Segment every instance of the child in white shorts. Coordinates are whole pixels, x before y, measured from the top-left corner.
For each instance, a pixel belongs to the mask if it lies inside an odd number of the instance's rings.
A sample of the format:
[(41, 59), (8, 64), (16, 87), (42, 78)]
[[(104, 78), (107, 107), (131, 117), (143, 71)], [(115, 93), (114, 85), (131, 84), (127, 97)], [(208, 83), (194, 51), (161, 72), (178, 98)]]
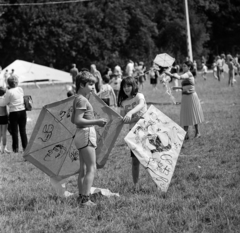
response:
[(72, 123), (76, 124), (77, 130), (74, 141), (76, 146), (79, 151), (80, 167), (78, 180), (79, 198), (80, 204), (86, 206), (95, 206), (96, 204), (90, 200), (90, 190), (92, 186), (94, 178), (96, 167), (96, 155), (95, 150), (97, 146), (96, 139), (96, 134), (94, 126), (95, 124), (103, 128), (106, 124), (106, 119), (95, 119), (92, 105), (90, 103), (87, 98), (94, 91), (96, 79), (90, 72), (84, 71), (79, 73), (76, 77), (76, 98), (74, 99), (73, 106)]

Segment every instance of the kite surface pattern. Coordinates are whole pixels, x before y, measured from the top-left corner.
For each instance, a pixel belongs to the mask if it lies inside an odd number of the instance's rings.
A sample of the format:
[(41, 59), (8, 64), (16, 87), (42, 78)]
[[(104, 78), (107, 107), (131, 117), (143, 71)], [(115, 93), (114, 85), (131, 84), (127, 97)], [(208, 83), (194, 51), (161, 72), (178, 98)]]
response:
[(146, 113), (144, 115), (142, 120), (141, 118), (124, 139), (128, 145), (140, 162), (147, 170), (151, 176), (153, 180), (158, 186), (162, 191), (166, 192), (169, 186), (177, 161), (184, 139), (186, 133), (181, 127), (164, 114), (158, 109), (152, 105), (151, 105)]
[[(30, 162), (52, 178), (59, 181), (75, 174), (78, 173), (80, 165), (78, 149), (75, 146), (74, 139), (76, 131), (76, 126), (71, 121), (71, 117), (73, 110), (73, 103), (75, 96), (44, 106), (41, 111), (26, 149), (24, 153), (24, 158)], [(119, 115), (110, 108), (100, 99), (95, 95), (91, 95), (89, 100), (95, 110), (94, 114), (96, 118), (107, 118), (107, 123), (104, 128), (96, 127), (98, 147), (96, 150), (97, 158), (97, 166), (100, 168), (104, 166), (110, 154), (112, 147), (113, 147), (117, 137), (121, 130), (123, 123), (121, 116)]]

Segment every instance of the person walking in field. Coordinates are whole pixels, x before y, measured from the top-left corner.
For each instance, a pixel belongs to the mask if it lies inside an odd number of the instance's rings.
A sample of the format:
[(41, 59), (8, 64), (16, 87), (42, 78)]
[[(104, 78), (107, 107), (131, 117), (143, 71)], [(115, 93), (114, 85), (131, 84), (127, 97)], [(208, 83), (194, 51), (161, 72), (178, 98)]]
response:
[(207, 67), (205, 63), (202, 63), (202, 69), (201, 73), (202, 77), (206, 82), (207, 79)]
[(72, 84), (75, 85), (75, 83), (76, 77), (78, 73), (78, 68), (77, 70), (76, 64), (72, 64), (72, 67), (70, 71), (70, 74), (72, 78)]
[[(0, 107), (0, 142), (2, 143), (1, 148), (1, 152), (2, 154), (6, 153), (10, 153), (6, 146), (7, 146), (7, 135), (8, 119), (8, 115), (7, 106), (2, 106), (4, 107)], [(3, 99), (4, 94), (6, 93), (6, 89), (4, 87), (0, 87), (0, 99)]]
[(153, 67), (151, 67), (149, 71), (147, 73), (150, 80), (150, 84), (152, 85), (153, 91), (154, 91), (158, 90), (157, 86), (159, 77), (160, 77), (160, 75), (158, 71), (159, 70), (157, 70)]
[[(176, 62), (175, 60), (174, 62), (171, 69), (171, 73), (177, 73), (178, 75), (180, 67), (179, 66)], [(177, 79), (173, 79), (173, 85), (176, 87), (178, 87), (178, 80)], [(178, 91), (180, 90), (175, 90)]]
[(216, 60), (217, 69), (217, 73), (218, 81), (220, 82), (223, 77), (224, 77), (223, 74), (224, 76), (223, 72), (223, 70), (224, 72), (223, 67), (225, 63), (224, 57), (222, 54), (220, 58), (220, 56), (217, 56), (217, 62)]
[(5, 70), (4, 76), (3, 87), (7, 88), (8, 87), (8, 83), (7, 80), (10, 76), (10, 72), (9, 74), (8, 70)]
[(134, 62), (131, 60), (129, 60), (126, 66), (126, 68), (125, 72), (126, 76), (132, 76), (134, 71)]
[(195, 83), (196, 82), (197, 74), (197, 63), (195, 59), (193, 62), (193, 68), (192, 73), (195, 79)]
[(96, 166), (96, 152), (95, 150), (97, 146), (96, 139), (96, 132), (94, 126), (97, 125), (103, 128), (106, 124), (106, 119), (95, 119), (94, 116), (93, 108), (88, 99), (89, 94), (93, 92), (95, 88), (96, 79), (90, 72), (84, 71), (79, 73), (76, 77), (76, 91), (77, 95), (73, 103), (73, 113), (71, 119), (72, 123), (76, 125), (77, 131), (74, 140), (75, 145), (79, 152), (80, 167), (78, 179), (78, 184), (79, 196), (78, 200), (82, 206), (95, 206), (96, 204), (90, 200), (90, 190), (92, 186), (95, 174)]
[(233, 59), (231, 55), (229, 55), (231, 54), (227, 55), (227, 63), (229, 71), (228, 72), (228, 86), (229, 86), (233, 87), (234, 83), (234, 79), (236, 67), (234, 65)]
[(139, 86), (139, 90), (141, 87), (141, 90), (143, 90), (143, 86), (146, 79), (145, 76), (146, 67), (144, 66), (144, 62), (139, 62), (139, 65), (136, 67), (132, 76), (133, 77), (135, 78)]
[(240, 75), (240, 69), (239, 58), (239, 54), (236, 54), (236, 55), (233, 60), (234, 64), (236, 68), (235, 72), (235, 76)]
[[(132, 77), (127, 77), (125, 78), (124, 78), (121, 84), (118, 101), (118, 105), (121, 109), (120, 113), (124, 117), (123, 120), (125, 124), (129, 124), (129, 131), (133, 127), (140, 118), (147, 110), (147, 105), (143, 94), (138, 92), (138, 86), (134, 78)], [(136, 185), (138, 181), (139, 177), (139, 167), (140, 163), (139, 161), (135, 156), (131, 150), (132, 164), (132, 175), (134, 184)]]
[(213, 73), (213, 77), (216, 79), (218, 79), (217, 72), (217, 63), (216, 62), (217, 58), (215, 58), (213, 64), (212, 65)]
[(195, 137), (197, 138), (201, 136), (199, 130), (199, 124), (203, 122), (204, 121), (204, 117), (201, 105), (197, 94), (195, 90), (195, 87), (194, 78), (191, 72), (190, 71), (192, 68), (192, 62), (188, 61), (185, 61), (182, 67), (183, 69), (183, 74), (180, 75), (176, 74), (166, 73), (170, 76), (179, 80), (182, 80), (181, 87), (174, 87), (172, 88), (173, 90), (180, 89), (182, 90), (182, 97), (180, 115), (180, 124), (184, 129), (186, 132), (185, 140), (189, 140), (188, 130), (189, 126), (193, 126), (194, 124), (195, 130)]
[(102, 83), (102, 76), (99, 70), (97, 70), (97, 68), (95, 64), (92, 64), (90, 67), (90, 71), (92, 75), (96, 78), (95, 89), (97, 94), (99, 91), (100, 91)]
[(122, 80), (122, 71), (120, 67), (121, 66), (115, 66), (113, 74), (113, 78), (111, 79), (109, 83), (112, 87), (114, 91), (116, 97), (118, 100), (118, 96), (120, 88), (120, 87)]

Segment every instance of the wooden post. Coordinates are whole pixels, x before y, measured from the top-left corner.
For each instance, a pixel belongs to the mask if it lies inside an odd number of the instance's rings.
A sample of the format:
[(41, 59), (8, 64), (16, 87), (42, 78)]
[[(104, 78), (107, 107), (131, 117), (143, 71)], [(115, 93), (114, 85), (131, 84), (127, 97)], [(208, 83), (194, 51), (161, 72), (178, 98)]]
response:
[(185, 14), (186, 20), (187, 36), (187, 43), (188, 55), (191, 61), (193, 61), (192, 46), (191, 40), (190, 25), (189, 20), (188, 5), (188, 0), (184, 0), (185, 6)]

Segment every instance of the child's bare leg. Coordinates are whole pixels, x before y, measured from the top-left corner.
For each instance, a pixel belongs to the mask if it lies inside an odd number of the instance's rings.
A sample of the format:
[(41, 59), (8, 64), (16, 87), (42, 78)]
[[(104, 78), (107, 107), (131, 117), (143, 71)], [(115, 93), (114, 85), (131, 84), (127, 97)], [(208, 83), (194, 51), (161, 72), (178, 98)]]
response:
[(188, 140), (189, 139), (188, 130), (188, 126), (184, 126), (184, 130), (186, 131), (185, 140)]
[(195, 126), (195, 137), (200, 137), (199, 128), (197, 123)]
[(84, 163), (83, 159), (80, 152), (82, 150), (79, 150), (79, 153), (80, 167), (78, 179), (78, 186), (79, 194), (82, 194), (83, 186), (83, 182), (86, 171), (86, 167)]
[(7, 152), (5, 153), (9, 153), (11, 152), (7, 149), (6, 145), (7, 147), (7, 126), (9, 125), (5, 124), (7, 125), (1, 125), (2, 131), (1, 129), (2, 135), (2, 153)]
[(0, 125), (0, 135), (1, 149), (1, 153), (4, 153), (4, 151), (6, 144), (6, 136), (4, 139), (4, 125)]
[(2, 151), (3, 140), (3, 136), (2, 138), (3, 134), (3, 127), (2, 126), (4, 125), (0, 125), (0, 143), (2, 143), (1, 146), (1, 153), (5, 152), (4, 151), (3, 149)]
[(90, 146), (88, 146), (80, 150), (81, 156), (86, 166), (86, 173), (83, 179), (82, 187), (81, 188), (82, 195), (90, 196), (90, 190), (92, 186), (96, 169), (96, 161), (95, 148)]
[(136, 157), (132, 157), (132, 175), (134, 184), (137, 184), (139, 177), (139, 167), (140, 163), (139, 161)]

